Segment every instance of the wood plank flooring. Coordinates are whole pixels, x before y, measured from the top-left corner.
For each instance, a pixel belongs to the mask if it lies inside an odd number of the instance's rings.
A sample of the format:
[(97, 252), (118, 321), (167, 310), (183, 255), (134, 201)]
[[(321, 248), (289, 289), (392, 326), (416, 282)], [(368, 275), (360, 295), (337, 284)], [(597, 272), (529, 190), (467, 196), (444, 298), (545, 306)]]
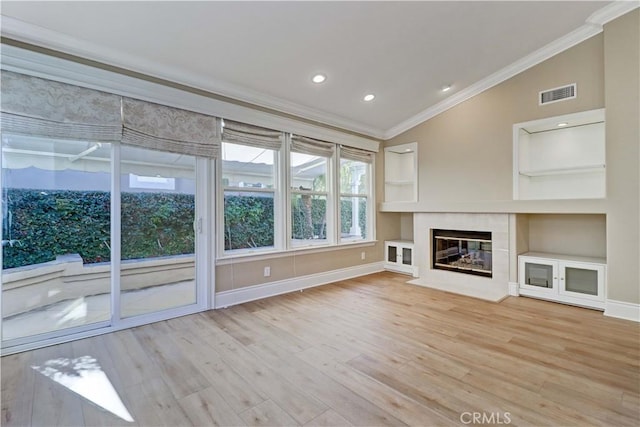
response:
[[(406, 284), (407, 276), (385, 272), (220, 310), (216, 310), (2, 358), (2, 426), (122, 426), (217, 426), (397, 426), (471, 425), (470, 420), (490, 424), (574, 426), (640, 426), (640, 324), (606, 317), (599, 312), (525, 298), (509, 298), (498, 304)], [(110, 381), (134, 421), (129, 422), (53, 380), (89, 378), (83, 357), (90, 356)]]

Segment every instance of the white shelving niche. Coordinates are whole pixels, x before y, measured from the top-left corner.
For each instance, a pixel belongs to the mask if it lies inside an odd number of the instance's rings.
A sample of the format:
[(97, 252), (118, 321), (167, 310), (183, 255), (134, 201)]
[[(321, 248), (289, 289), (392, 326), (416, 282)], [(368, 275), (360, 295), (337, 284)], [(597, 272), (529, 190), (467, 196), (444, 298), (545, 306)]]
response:
[(589, 199), (604, 198), (606, 193), (605, 130), (605, 109), (599, 109), (516, 124), (513, 127), (513, 151), (514, 155), (513, 190), (513, 200), (578, 199)]
[(418, 175), (418, 151), (417, 143), (413, 142), (389, 147), (385, 147), (385, 171), (384, 175), (385, 183), (385, 202), (417, 202), (418, 198), (418, 189), (417, 185)]

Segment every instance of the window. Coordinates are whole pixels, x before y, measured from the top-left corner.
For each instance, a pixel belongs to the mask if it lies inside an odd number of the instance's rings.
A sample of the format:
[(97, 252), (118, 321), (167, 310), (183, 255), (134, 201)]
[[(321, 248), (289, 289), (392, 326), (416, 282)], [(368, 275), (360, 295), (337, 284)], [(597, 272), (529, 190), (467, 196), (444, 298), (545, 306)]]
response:
[(371, 178), (372, 153), (347, 147), (341, 147), (340, 154), (340, 168), (339, 172), (340, 186), (340, 242), (370, 239), (372, 227)]
[(223, 130), (222, 157), (223, 215), (224, 251), (263, 249), (271, 249), (276, 247), (276, 226), (280, 217), (278, 206), (280, 198), (278, 182), (278, 156), (281, 145), (281, 133), (261, 128), (225, 120)]
[(334, 143), (226, 120), (222, 126), (222, 141), (219, 180), (222, 190), (219, 196), (220, 215), (224, 218), (219, 222), (220, 254), (230, 256), (240, 253), (295, 249), (312, 246), (356, 242), (373, 238), (372, 212), (373, 206), (371, 185), (373, 152), (347, 147), (340, 147)]
[(324, 142), (296, 136), (292, 136), (290, 155), (290, 198), (291, 204), (290, 215), (290, 238), (292, 248), (306, 245), (330, 243), (334, 241), (333, 234), (333, 222), (334, 203), (332, 195), (332, 179), (334, 144)]

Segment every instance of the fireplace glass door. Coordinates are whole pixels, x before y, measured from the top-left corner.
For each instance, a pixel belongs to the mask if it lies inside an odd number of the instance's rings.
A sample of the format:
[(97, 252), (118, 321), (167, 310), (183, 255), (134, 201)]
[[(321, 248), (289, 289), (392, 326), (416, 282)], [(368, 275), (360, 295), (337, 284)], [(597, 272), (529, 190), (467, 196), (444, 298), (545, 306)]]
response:
[(492, 249), (491, 232), (486, 232), (447, 230), (441, 230), (433, 229), (433, 268), (459, 272), (462, 273), (492, 277)]

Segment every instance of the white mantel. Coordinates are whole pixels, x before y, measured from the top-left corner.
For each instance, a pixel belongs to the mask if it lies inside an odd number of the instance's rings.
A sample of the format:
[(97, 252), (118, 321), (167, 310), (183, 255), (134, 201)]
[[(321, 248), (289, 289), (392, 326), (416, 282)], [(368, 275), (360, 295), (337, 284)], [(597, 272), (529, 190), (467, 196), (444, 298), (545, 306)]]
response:
[[(508, 296), (509, 284), (509, 267), (510, 263), (509, 250), (509, 214), (503, 213), (414, 213), (414, 237), (415, 251), (414, 256), (417, 264), (420, 277), (409, 283), (493, 301), (498, 301)], [(431, 264), (432, 256), (431, 229), (463, 230), (474, 231), (487, 231), (492, 233), (492, 268), (493, 274), (491, 278), (477, 276), (446, 270), (434, 269)]]

